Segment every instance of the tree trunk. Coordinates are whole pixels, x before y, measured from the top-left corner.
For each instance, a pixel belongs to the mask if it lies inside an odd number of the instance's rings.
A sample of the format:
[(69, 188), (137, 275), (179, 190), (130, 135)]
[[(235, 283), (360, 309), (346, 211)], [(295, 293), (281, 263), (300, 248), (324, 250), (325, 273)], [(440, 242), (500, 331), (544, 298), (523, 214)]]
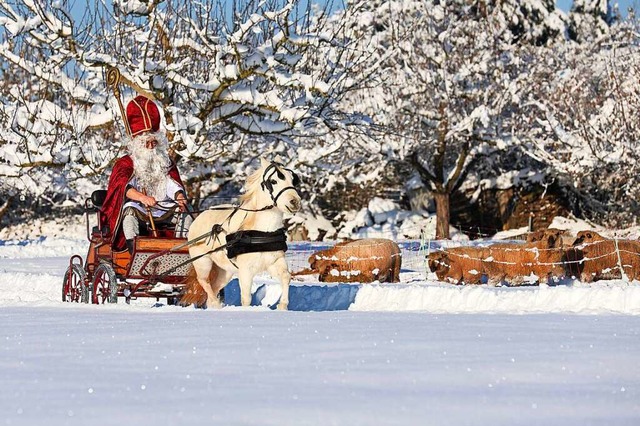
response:
[(450, 237), (449, 231), (450, 221), (450, 194), (446, 193), (433, 193), (434, 197), (436, 206), (436, 239), (449, 239)]

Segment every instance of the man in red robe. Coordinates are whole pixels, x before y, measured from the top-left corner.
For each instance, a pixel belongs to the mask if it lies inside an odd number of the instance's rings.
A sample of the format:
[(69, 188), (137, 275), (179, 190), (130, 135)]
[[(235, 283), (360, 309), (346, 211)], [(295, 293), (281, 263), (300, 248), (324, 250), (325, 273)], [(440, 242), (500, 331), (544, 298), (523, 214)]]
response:
[[(101, 210), (101, 229), (109, 228), (112, 248), (116, 251), (121, 251), (127, 248), (131, 253), (133, 246), (133, 239), (140, 234), (140, 224), (148, 221), (149, 214), (153, 215), (155, 223), (161, 224), (170, 221), (176, 226), (176, 236), (185, 236), (191, 221), (187, 208), (186, 193), (176, 165), (168, 156), (168, 143), (165, 133), (160, 130), (161, 117), (158, 109), (153, 101), (143, 96), (138, 96), (127, 104), (126, 119), (132, 136), (127, 141), (128, 154), (120, 158), (115, 163), (109, 180), (106, 197)], [(175, 209), (183, 214), (176, 215)]]

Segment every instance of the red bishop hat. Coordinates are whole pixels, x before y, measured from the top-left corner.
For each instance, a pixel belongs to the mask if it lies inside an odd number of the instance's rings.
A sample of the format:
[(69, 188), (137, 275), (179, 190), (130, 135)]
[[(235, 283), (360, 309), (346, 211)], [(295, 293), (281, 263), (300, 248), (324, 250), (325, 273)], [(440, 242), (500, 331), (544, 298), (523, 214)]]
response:
[(156, 132), (159, 130), (161, 118), (158, 108), (152, 100), (144, 96), (139, 95), (128, 103), (126, 110), (127, 121), (130, 129), (132, 137), (148, 132)]

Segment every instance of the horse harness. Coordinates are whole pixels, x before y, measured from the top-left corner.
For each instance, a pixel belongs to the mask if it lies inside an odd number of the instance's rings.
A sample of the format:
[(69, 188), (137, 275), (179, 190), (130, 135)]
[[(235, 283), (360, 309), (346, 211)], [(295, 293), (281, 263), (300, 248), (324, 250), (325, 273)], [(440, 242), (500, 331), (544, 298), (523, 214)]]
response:
[[(223, 245), (218, 236), (224, 231), (222, 224), (214, 224), (210, 232), (206, 233), (186, 242), (171, 248), (168, 252), (176, 251), (184, 247), (190, 246), (203, 239), (208, 239), (206, 245), (210, 243), (211, 239), (218, 241), (221, 245), (177, 265), (162, 273), (160, 276), (166, 275), (181, 267), (210, 254), (226, 249), (227, 251), (227, 257), (234, 267), (239, 268), (232, 259), (241, 254), (256, 252), (279, 251), (287, 251), (288, 247), (286, 243), (287, 238), (285, 229), (281, 228), (272, 232), (268, 232), (252, 230), (242, 230), (226, 235), (226, 241)], [(255, 212), (262, 211), (274, 208), (274, 205), (263, 208), (254, 210), (243, 209), (237, 206), (225, 221), (230, 221), (230, 219), (237, 211), (242, 210)]]
[[(179, 247), (191, 245), (200, 240), (207, 238), (207, 245), (214, 239), (221, 245), (189, 260), (190, 263), (202, 257), (226, 248), (229, 261), (237, 268), (236, 264), (232, 259), (241, 254), (257, 252), (280, 251), (288, 251), (286, 232), (284, 228), (269, 232), (253, 230), (240, 230), (226, 235), (224, 245), (218, 236), (225, 231), (223, 224), (213, 224), (211, 231), (185, 243)], [(273, 162), (264, 170), (261, 187), (269, 192), (273, 203), (260, 209), (246, 209), (236, 205), (233, 210), (223, 222), (230, 224), (231, 219), (238, 211), (251, 212), (259, 212), (275, 208), (278, 199), (285, 191), (290, 190), (298, 191), (296, 187), (301, 182), (296, 173), (277, 162)], [(273, 179), (274, 175), (283, 181), (285, 177), (279, 168), (289, 171), (292, 176), (292, 185), (284, 187), (274, 196), (274, 185), (278, 182)], [(216, 210), (216, 207), (210, 209)]]

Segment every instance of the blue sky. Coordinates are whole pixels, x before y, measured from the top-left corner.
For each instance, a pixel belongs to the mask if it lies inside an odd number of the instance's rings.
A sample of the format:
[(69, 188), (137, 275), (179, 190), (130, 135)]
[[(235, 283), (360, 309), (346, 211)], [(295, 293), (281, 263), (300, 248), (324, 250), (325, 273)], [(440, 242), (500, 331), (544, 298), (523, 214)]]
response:
[[(627, 9), (632, 6), (637, 10), (640, 5), (640, 0), (610, 0), (610, 3), (613, 4), (618, 3), (619, 8), (622, 12), (626, 12)], [(557, 6), (561, 9), (568, 12), (570, 10), (573, 0), (556, 0)], [(334, 8), (340, 8), (344, 2), (344, 0), (333, 0), (334, 6)], [(332, 0), (311, 0), (312, 2), (321, 4), (325, 4), (331, 2)]]
[[(610, 3), (618, 3), (620, 11), (626, 15), (626, 11), (629, 7), (633, 7), (636, 9), (640, 9), (640, 0), (615, 0)], [(313, 2), (323, 5), (328, 3), (332, 5), (333, 9), (342, 8), (346, 0), (310, 0)], [(556, 0), (556, 3), (559, 8), (567, 12), (569, 11), (573, 2), (572, 0)], [(85, 7), (81, 1), (73, 2), (74, 5), (73, 10), (75, 15), (80, 13)]]
[[(618, 3), (620, 11), (626, 14), (626, 10), (631, 6), (637, 9), (640, 4), (639, 0), (616, 0), (609, 2), (612, 4)], [(569, 11), (571, 6), (573, 2), (572, 0), (556, 0), (556, 3), (559, 8), (565, 11)]]

